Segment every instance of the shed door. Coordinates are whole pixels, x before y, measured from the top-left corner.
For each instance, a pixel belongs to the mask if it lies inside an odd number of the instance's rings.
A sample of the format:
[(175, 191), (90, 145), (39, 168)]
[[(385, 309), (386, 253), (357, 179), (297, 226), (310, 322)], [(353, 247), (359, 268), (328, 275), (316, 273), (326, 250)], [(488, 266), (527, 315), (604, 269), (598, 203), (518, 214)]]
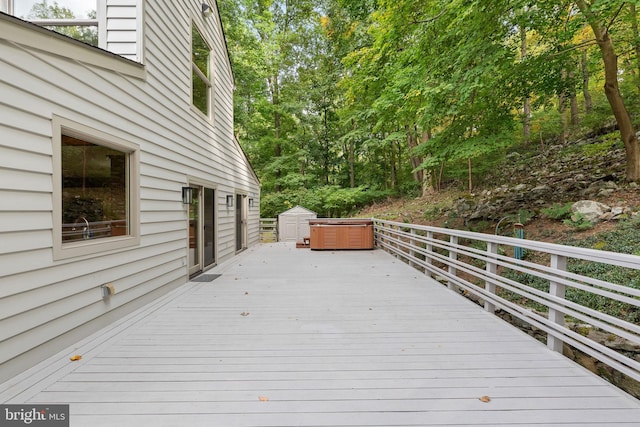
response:
[(286, 241), (297, 241), (297, 223), (296, 218), (298, 217), (292, 216), (286, 216), (284, 221), (283, 240)]

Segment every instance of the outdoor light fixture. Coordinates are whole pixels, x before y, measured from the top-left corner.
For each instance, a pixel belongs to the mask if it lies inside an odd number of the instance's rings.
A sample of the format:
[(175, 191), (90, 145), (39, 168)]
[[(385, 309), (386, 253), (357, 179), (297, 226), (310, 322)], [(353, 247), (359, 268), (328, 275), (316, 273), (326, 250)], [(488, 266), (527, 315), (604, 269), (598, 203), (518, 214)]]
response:
[(233, 207), (233, 200), (234, 196), (232, 195), (227, 195), (226, 198), (226, 206), (229, 207)]
[(202, 2), (201, 7), (202, 15), (206, 18), (212, 15), (213, 13), (213, 11), (210, 5), (206, 3)]
[(183, 204), (192, 204), (193, 202), (194, 187), (182, 187), (182, 200)]
[(254, 207), (254, 200), (253, 198), (249, 198), (248, 201), (249, 208), (250, 207)]

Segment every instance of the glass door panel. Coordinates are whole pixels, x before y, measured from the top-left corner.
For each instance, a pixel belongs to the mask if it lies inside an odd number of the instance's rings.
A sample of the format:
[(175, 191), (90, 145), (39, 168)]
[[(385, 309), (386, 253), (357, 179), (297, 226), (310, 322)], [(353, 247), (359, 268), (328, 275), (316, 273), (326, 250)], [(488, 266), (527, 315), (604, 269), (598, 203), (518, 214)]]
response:
[(204, 228), (203, 232), (204, 238), (203, 242), (204, 246), (204, 267), (207, 267), (215, 263), (215, 197), (214, 190), (209, 188), (204, 188), (203, 212)]

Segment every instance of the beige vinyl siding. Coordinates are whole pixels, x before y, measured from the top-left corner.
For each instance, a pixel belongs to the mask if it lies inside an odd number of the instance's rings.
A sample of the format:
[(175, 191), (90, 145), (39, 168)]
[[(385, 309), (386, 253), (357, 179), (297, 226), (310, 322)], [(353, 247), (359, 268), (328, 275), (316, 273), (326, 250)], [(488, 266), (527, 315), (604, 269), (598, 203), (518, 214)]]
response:
[[(144, 37), (145, 79), (138, 78), (43, 51), (20, 42), (2, 40), (12, 25), (0, 19), (0, 242), (0, 381), (165, 292), (187, 281), (187, 211), (181, 200), (181, 189), (190, 178), (216, 184), (217, 261), (221, 262), (235, 255), (235, 210), (225, 206), (225, 195), (241, 193), (258, 200), (260, 188), (233, 136), (232, 76), (216, 13), (204, 21), (199, 12), (200, 3), (159, 1), (144, 2), (146, 10), (136, 12), (137, 17), (145, 16)], [(53, 222), (52, 179), (60, 179), (52, 175), (52, 118), (54, 114), (140, 146), (140, 245), (56, 261), (53, 257)], [(212, 46), (215, 67), (213, 116), (210, 123), (191, 109), (190, 19), (198, 20)], [(110, 13), (123, 19), (132, 12), (121, 7), (125, 3), (135, 6), (140, 0), (109, 0)], [(258, 242), (258, 203), (249, 212), (249, 246)], [(113, 282), (117, 294), (103, 301), (100, 285)], [(108, 34), (113, 43), (134, 40), (121, 33)], [(136, 29), (136, 41), (144, 36)]]
[(141, 17), (142, 4), (142, 0), (100, 0), (98, 4), (100, 18), (99, 29), (101, 33), (100, 42), (100, 47), (104, 49), (135, 61), (142, 62), (142, 53), (141, 22), (137, 17)]

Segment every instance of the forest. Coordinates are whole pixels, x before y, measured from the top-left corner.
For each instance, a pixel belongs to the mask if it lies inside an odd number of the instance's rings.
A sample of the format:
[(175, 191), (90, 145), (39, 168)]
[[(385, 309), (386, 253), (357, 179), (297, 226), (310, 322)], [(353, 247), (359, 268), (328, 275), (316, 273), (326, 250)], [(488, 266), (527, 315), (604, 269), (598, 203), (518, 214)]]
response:
[(452, 185), (471, 192), (486, 171), (496, 168), (511, 150), (539, 150), (550, 144), (562, 143), (608, 129), (616, 131), (626, 156), (626, 181), (640, 180), (640, 149), (636, 133), (640, 108), (640, 37), (636, 1), (604, 0), (585, 1), (459, 0), (218, 0), (235, 78), (235, 132), (262, 183), (261, 217), (270, 217), (299, 204), (324, 216), (346, 216), (360, 207), (390, 196), (425, 197)]

